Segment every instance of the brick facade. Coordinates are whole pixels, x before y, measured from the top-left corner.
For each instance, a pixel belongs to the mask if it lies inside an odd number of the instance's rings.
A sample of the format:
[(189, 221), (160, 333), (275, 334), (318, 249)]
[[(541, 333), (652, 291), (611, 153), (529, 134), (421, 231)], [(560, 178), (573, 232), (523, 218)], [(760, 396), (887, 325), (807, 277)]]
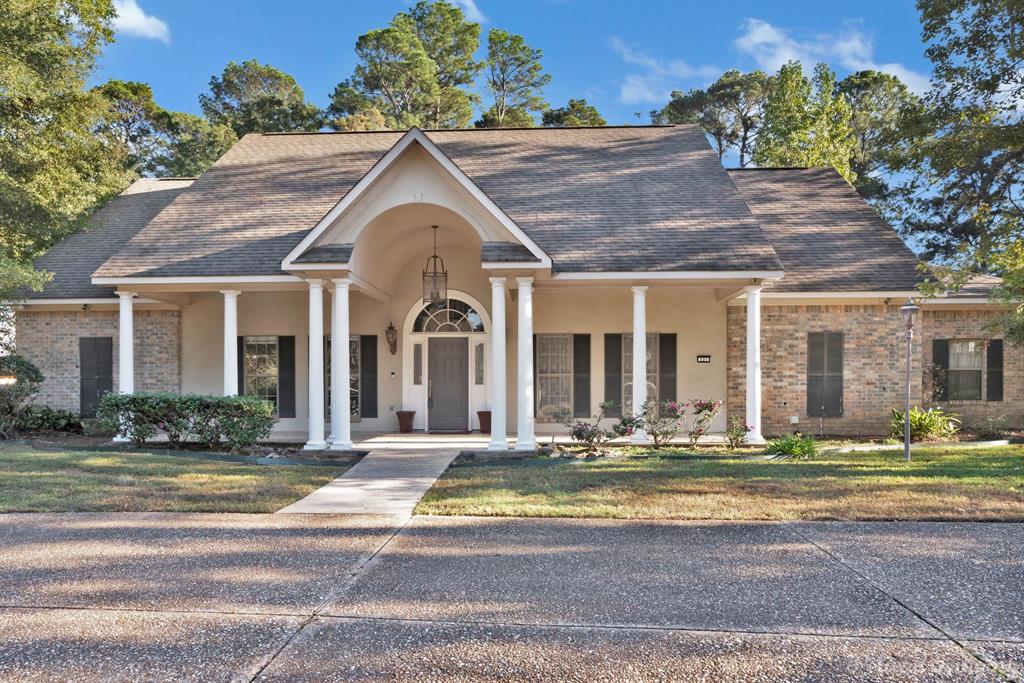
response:
[[(832, 435), (884, 435), (889, 429), (890, 408), (903, 406), (904, 368), (904, 339), (897, 306), (872, 305), (762, 306), (762, 430), (767, 436), (798, 430), (808, 433)], [(984, 327), (993, 314), (983, 310), (925, 310), (917, 325), (913, 350), (914, 368), (911, 381), (913, 402), (917, 405), (931, 405), (931, 339), (976, 339), (985, 337)], [(843, 416), (821, 419), (807, 416), (806, 392), (807, 334), (811, 332), (842, 332), (844, 336)], [(1006, 416), (1011, 426), (1021, 426), (1024, 409), (1024, 352), (1007, 345), (1004, 350), (1004, 400), (1000, 402), (972, 401), (944, 402), (939, 406), (960, 416), (967, 427), (989, 417)], [(729, 306), (727, 329), (728, 416), (744, 416), (745, 405), (746, 309), (741, 306)], [(798, 416), (798, 425), (791, 424), (790, 416)]]
[[(79, 337), (111, 337), (113, 341), (113, 389), (118, 389), (118, 311), (32, 311), (24, 310), (16, 312), (17, 350), (37, 366), (45, 377), (42, 389), (34, 402), (78, 413), (80, 400)], [(156, 310), (136, 310), (134, 322), (135, 344), (135, 383), (137, 391), (177, 391), (180, 386), (180, 315), (178, 311)]]

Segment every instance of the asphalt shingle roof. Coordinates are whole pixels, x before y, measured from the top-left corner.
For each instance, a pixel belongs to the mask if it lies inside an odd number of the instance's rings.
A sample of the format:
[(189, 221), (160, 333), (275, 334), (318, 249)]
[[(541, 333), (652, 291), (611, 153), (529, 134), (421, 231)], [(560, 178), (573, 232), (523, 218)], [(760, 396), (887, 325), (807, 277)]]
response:
[(782, 262), (786, 275), (774, 288), (781, 291), (912, 291), (921, 279), (917, 266), (919, 261), (901, 239), (834, 169), (828, 168), (805, 169), (745, 169), (728, 171)]
[(127, 189), (98, 210), (91, 218), (89, 226), (59, 242), (36, 262), (36, 267), (53, 273), (54, 277), (41, 292), (28, 292), (23, 295), (27, 299), (72, 298), (117, 298), (114, 289), (108, 286), (98, 286), (91, 283), (92, 273), (117, 252), (152, 219), (193, 183), (193, 179), (156, 179), (144, 178), (136, 181)]
[[(778, 258), (697, 126), (429, 131), (425, 133), (450, 159), (551, 257), (555, 271), (780, 270)], [(403, 135), (397, 132), (329, 134), (248, 134), (95, 273), (99, 276), (256, 275), (280, 273), (280, 261)]]

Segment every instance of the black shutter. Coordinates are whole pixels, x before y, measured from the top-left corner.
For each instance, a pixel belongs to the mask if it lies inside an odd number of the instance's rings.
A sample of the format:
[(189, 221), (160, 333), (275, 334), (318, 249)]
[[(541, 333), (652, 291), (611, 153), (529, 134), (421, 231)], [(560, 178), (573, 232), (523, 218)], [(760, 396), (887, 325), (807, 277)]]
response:
[(82, 417), (93, 417), (100, 398), (113, 390), (113, 360), (112, 337), (90, 338), (84, 337), (79, 339), (80, 387), (80, 402), (79, 411)]
[(837, 417), (842, 415), (843, 379), (843, 333), (832, 333), (816, 332), (807, 334), (806, 409), (808, 417)]
[(295, 336), (278, 336), (278, 415), (282, 418), (296, 418), (296, 407)]
[(237, 377), (238, 383), (237, 392), (240, 396), (245, 394), (245, 380), (244, 376), (245, 360), (245, 340), (244, 336), (237, 336)]
[(933, 397), (936, 401), (947, 401), (948, 389), (949, 347), (947, 339), (934, 339), (932, 343), (932, 377), (934, 386)]
[(377, 361), (377, 335), (360, 335), (360, 416), (366, 418), (378, 418), (377, 398), (378, 394), (377, 385), (378, 378)]
[(572, 338), (573, 378), (573, 416), (585, 418), (591, 416), (590, 397), (590, 334), (574, 334)]
[(604, 355), (605, 377), (604, 400), (608, 407), (606, 413), (610, 417), (622, 417), (622, 354), (623, 334), (604, 334)]
[(673, 401), (677, 400), (677, 334), (658, 334), (659, 351), (658, 402)]
[(986, 389), (986, 400), (991, 401), (1003, 401), (1003, 340), (999, 339), (993, 339), (988, 342), (986, 368), (987, 372)]

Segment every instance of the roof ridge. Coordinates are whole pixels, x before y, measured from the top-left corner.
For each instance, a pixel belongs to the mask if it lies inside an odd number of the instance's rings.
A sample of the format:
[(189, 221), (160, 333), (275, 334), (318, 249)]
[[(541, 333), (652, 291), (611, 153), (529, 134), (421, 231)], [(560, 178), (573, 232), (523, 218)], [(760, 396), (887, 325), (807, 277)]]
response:
[[(486, 128), (419, 128), (423, 133), (446, 132), (474, 132), (527, 131), (591, 130), (616, 129), (661, 129), (690, 127), (698, 124), (642, 124), (636, 125), (621, 124), (617, 125), (595, 126), (550, 126)], [(375, 134), (406, 134), (410, 129), (371, 130), (361, 131), (272, 131), (255, 133), (262, 136), (336, 135)]]

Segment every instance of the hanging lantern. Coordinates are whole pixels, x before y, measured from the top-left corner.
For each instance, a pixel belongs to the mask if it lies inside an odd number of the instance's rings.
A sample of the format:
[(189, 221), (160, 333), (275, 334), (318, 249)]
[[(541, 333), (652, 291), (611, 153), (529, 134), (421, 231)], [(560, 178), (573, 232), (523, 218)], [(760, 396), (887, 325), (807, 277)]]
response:
[(423, 271), (423, 299), (425, 306), (434, 303), (443, 303), (447, 301), (447, 273), (445, 269), (443, 259), (437, 255), (437, 245), (436, 241), (438, 226), (433, 224), (434, 235), (433, 239), (434, 243), (433, 255), (427, 259), (426, 265)]

